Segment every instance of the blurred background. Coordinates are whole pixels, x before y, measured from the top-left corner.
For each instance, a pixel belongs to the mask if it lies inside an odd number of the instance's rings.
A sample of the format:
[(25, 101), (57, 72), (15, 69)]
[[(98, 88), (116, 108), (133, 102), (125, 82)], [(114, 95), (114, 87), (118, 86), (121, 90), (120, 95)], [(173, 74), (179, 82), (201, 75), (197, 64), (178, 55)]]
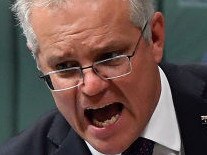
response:
[[(38, 77), (38, 72), (34, 61), (30, 53), (26, 47), (25, 39), (14, 18), (10, 10), (11, 4), (14, 3), (10, 0), (0, 0), (0, 144), (7, 140), (7, 139), (28, 127), (36, 121), (37, 121), (40, 116), (51, 109), (55, 107), (55, 105), (50, 93), (45, 85)], [(197, 62), (207, 63), (207, 0), (155, 0), (155, 4), (157, 9), (163, 12), (166, 18), (166, 37), (165, 54), (164, 59), (169, 62), (178, 63), (199, 63)]]

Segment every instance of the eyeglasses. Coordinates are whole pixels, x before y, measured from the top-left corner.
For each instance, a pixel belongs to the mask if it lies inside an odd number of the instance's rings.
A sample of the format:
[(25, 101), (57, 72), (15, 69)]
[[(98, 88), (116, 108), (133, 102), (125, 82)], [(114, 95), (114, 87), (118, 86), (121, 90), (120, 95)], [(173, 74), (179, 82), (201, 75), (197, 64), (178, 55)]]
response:
[(84, 83), (84, 75), (83, 70), (91, 68), (101, 79), (106, 80), (114, 79), (125, 76), (131, 73), (132, 69), (132, 67), (130, 59), (134, 56), (144, 32), (147, 26), (148, 21), (147, 21), (142, 29), (141, 34), (138, 40), (134, 50), (132, 54), (130, 55), (119, 55), (112, 58), (110, 58), (103, 60), (94, 62), (91, 66), (83, 67), (75, 67), (58, 70), (49, 72), (46, 74), (39, 77), (45, 81), (50, 90), (55, 91), (62, 91), (71, 89), (79, 86)]

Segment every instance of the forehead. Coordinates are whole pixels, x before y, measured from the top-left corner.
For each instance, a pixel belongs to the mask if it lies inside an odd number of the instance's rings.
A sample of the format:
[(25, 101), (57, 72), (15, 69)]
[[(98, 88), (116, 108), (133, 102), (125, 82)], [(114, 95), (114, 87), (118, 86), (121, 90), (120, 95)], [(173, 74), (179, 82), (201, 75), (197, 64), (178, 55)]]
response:
[(128, 40), (134, 33), (138, 29), (130, 22), (129, 7), (128, 0), (67, 0), (59, 6), (53, 5), (47, 7), (43, 7), (33, 6), (30, 17), (33, 29), (36, 35), (40, 50), (39, 55), (41, 52), (41, 57), (47, 57), (50, 55), (64, 54), (69, 51), (71, 52), (80, 50), (81, 46), (87, 47), (91, 51), (104, 48), (104, 46), (108, 46), (109, 42), (113, 42), (123, 40)]
[(61, 25), (70, 26), (70, 31), (78, 31), (85, 28), (89, 28), (88, 29), (96, 27), (106, 25), (104, 26), (109, 26), (113, 27), (128, 23), (129, 21), (129, 12), (128, 1), (124, 0), (67, 0), (59, 5), (54, 5), (52, 4), (48, 7), (44, 7), (39, 3), (32, 8), (30, 19), (35, 33), (39, 34), (38, 27), (41, 27), (43, 24), (48, 26), (42, 30), (51, 30)]

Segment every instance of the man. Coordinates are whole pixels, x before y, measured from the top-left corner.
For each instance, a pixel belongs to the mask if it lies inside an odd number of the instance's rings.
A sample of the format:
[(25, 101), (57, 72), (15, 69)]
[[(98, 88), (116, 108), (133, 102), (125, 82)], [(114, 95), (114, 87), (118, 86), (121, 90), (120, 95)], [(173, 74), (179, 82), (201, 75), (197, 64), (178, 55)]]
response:
[[(19, 18), (27, 39), (27, 43), (35, 58), (39, 69), (43, 74), (42, 78), (47, 84), (54, 98), (58, 110), (53, 111), (45, 117), (36, 125), (13, 139), (6, 145), (1, 148), (0, 155), (69, 155), (128, 154), (128, 155), (153, 153), (155, 155), (207, 155), (207, 131), (205, 124), (207, 109), (207, 66), (184, 66), (180, 67), (167, 64), (163, 64), (158, 68), (163, 56), (164, 40), (164, 19), (162, 14), (154, 11), (150, 0), (50, 0), (35, 0), (28, 2), (24, 0), (18, 0), (14, 8)], [(143, 141), (147, 142), (141, 146)]]

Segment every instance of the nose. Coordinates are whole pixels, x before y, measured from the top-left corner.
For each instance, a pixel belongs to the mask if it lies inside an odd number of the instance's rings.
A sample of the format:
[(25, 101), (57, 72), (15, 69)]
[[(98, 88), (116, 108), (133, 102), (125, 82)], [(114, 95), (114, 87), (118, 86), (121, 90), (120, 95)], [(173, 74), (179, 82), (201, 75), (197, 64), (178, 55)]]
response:
[(80, 87), (80, 88), (82, 92), (83, 93), (88, 96), (94, 96), (104, 92), (109, 86), (109, 81), (107, 80), (105, 80), (101, 78), (91, 69), (87, 70), (85, 70), (84, 73), (84, 82)]

